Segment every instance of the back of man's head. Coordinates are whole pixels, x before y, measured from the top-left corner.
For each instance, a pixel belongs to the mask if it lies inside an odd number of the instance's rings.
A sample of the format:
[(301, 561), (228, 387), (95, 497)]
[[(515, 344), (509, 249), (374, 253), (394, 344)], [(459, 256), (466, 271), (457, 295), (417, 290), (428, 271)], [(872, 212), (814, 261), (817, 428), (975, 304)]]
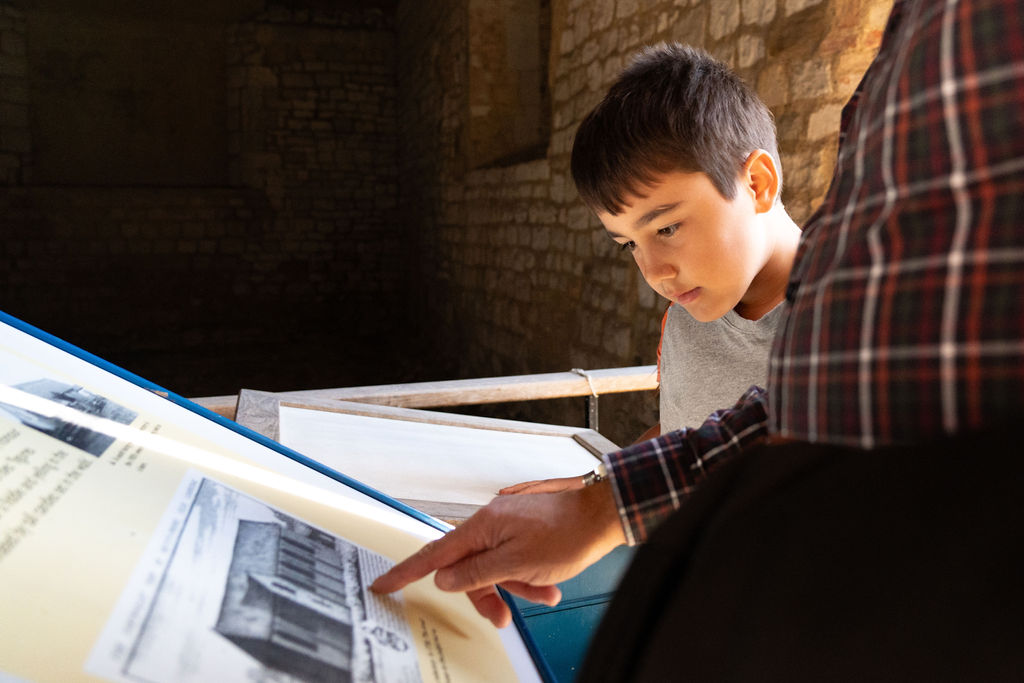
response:
[(585, 117), (576, 133), (570, 168), (580, 197), (592, 210), (618, 214), (627, 195), (638, 195), (658, 175), (674, 171), (704, 172), (725, 199), (734, 199), (736, 177), (750, 153), (759, 148), (771, 154), (781, 175), (773, 116), (755, 92), (733, 72), (701, 50), (675, 43), (663, 43), (643, 49), (613, 84), (604, 99)]

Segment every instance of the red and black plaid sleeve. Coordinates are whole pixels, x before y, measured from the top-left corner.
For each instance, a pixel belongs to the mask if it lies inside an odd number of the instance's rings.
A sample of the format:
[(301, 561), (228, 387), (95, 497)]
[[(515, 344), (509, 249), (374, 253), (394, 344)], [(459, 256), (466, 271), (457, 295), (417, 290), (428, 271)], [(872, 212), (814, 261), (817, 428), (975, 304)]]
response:
[(764, 438), (766, 434), (766, 401), (763, 388), (751, 387), (732, 409), (715, 412), (698, 428), (675, 431), (604, 456), (627, 541), (631, 545), (644, 541), (652, 530), (681, 503), (693, 488), (717, 466), (746, 447)]

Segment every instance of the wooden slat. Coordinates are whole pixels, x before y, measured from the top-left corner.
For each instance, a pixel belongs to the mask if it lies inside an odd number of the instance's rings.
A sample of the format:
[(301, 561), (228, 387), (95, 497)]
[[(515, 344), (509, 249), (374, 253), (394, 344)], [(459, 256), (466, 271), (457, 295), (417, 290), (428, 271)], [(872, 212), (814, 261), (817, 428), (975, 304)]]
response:
[(453, 526), (458, 526), (475, 513), (482, 506), (478, 505), (407, 499), (398, 498), (399, 501), (413, 508)]
[(235, 420), (237, 409), (238, 395), (228, 395), (226, 396), (219, 396), (192, 398), (189, 400), (221, 416), (231, 420)]
[[(282, 399), (316, 399), (339, 400), (403, 407), (418, 408), (535, 400), (590, 395), (594, 390), (598, 395), (657, 389), (656, 365), (587, 370), (591, 381), (577, 373), (567, 372), (400, 384), (379, 385), (316, 390), (277, 392)], [(237, 396), (220, 396), (191, 399), (196, 403), (227, 417), (233, 418)]]
[[(368, 386), (280, 393), (282, 397), (335, 399), (407, 407), (427, 407), (465, 405), (545, 399), (589, 395), (593, 392), (586, 378), (573, 372), (552, 373), (402, 384)], [(655, 365), (634, 367), (603, 369), (588, 371), (596, 393), (601, 394), (653, 389), (657, 387)]]
[(619, 450), (619, 446), (612, 442), (603, 435), (592, 429), (585, 429), (577, 432), (573, 436), (574, 440), (592, 453), (596, 458), (600, 459), (603, 454)]

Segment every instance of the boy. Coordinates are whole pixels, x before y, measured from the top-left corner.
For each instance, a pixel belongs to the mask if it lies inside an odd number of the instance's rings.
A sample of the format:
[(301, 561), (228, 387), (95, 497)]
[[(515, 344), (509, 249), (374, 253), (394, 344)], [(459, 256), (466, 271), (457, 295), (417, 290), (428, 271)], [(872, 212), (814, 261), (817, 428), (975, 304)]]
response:
[[(732, 404), (750, 385), (766, 385), (768, 358), (800, 232), (779, 201), (782, 180), (773, 119), (767, 108), (742, 80), (703, 51), (677, 44), (662, 44), (643, 50), (579, 126), (572, 151), (571, 171), (582, 201), (595, 212), (612, 239), (632, 255), (648, 285), (671, 302), (663, 320), (659, 347), (660, 421), (640, 438), (699, 425), (715, 410)], [(502, 489), (503, 494), (561, 490), (582, 485), (579, 477), (523, 483)]]

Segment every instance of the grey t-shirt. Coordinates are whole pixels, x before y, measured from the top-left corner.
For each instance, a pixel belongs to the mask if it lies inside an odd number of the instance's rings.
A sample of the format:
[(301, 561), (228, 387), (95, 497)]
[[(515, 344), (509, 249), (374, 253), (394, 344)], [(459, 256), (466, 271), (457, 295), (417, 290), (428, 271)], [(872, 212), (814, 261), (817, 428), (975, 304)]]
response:
[(681, 306), (672, 303), (667, 314), (661, 346), (660, 421), (662, 434), (683, 427), (698, 427), (713, 411), (731, 407), (751, 385), (766, 386), (769, 356), (783, 304), (778, 305), (757, 321), (745, 319), (732, 310), (720, 319), (706, 323), (698, 322)]

